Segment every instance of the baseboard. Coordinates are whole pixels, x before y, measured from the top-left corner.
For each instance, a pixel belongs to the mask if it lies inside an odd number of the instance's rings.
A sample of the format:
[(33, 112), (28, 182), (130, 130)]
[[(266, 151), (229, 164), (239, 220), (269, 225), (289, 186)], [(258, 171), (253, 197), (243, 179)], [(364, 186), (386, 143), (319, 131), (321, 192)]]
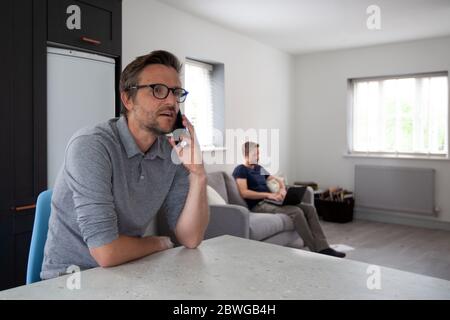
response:
[(398, 224), (417, 227), (421, 227), (425, 228), (442, 230), (446, 231), (450, 231), (450, 222), (436, 220), (432, 218), (428, 218), (412, 217), (408, 215), (400, 213), (391, 213), (379, 212), (366, 209), (359, 209), (355, 208), (354, 213), (354, 218), (357, 219), (373, 221), (387, 223)]

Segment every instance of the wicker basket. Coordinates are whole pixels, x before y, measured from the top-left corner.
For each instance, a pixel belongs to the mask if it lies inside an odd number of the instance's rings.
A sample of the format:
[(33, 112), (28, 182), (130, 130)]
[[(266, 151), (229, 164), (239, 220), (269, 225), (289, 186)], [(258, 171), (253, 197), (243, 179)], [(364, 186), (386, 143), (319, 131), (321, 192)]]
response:
[(344, 201), (339, 201), (323, 200), (315, 198), (314, 203), (315, 201), (315, 206), (319, 216), (321, 216), (324, 221), (343, 223), (349, 222), (353, 220), (354, 198), (345, 199)]

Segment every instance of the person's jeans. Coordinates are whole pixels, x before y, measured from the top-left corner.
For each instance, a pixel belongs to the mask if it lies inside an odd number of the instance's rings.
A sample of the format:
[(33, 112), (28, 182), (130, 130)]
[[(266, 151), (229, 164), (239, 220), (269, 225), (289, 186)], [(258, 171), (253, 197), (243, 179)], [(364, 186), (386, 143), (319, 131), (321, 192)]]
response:
[(318, 252), (327, 248), (330, 248), (321, 226), (319, 220), (315, 207), (309, 204), (301, 204), (294, 206), (279, 206), (262, 201), (250, 210), (253, 212), (264, 213), (284, 213), (292, 218), (297, 232), (303, 240), (305, 244), (311, 251)]

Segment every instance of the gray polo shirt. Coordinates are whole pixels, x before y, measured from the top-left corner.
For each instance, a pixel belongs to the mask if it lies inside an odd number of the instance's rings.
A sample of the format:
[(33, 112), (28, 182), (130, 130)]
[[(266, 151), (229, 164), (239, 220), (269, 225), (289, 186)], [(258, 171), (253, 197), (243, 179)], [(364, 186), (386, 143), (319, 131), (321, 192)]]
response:
[(165, 136), (160, 136), (145, 154), (140, 151), (128, 128), (126, 118), (119, 117), (91, 128), (86, 128), (79, 131), (72, 137), (67, 146), (64, 163), (57, 177), (53, 191), (47, 240), (45, 246), (41, 278), (46, 279), (64, 274), (70, 265), (77, 265), (81, 270), (99, 266), (90, 254), (89, 249), (107, 244), (118, 238), (119, 234), (137, 237), (142, 237), (150, 223), (155, 217), (159, 210), (163, 210), (170, 228), (174, 230), (179, 216), (184, 206), (189, 188), (188, 172), (183, 165), (175, 165), (171, 159), (171, 146)]

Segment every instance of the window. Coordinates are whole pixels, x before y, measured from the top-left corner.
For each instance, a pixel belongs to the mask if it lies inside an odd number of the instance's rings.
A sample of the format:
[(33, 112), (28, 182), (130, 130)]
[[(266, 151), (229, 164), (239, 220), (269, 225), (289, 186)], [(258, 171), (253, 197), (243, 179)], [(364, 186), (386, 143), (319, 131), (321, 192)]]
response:
[(195, 127), (197, 136), (202, 150), (223, 146), (223, 140), (215, 134), (215, 129), (223, 132), (224, 123), (223, 110), (223, 65), (219, 64), (211, 64), (189, 59), (186, 59), (185, 68), (185, 86), (189, 93), (185, 103), (185, 114)]
[(350, 80), (352, 93), (352, 106), (350, 131), (349, 137), (350, 153), (379, 154), (401, 156), (409, 156), (448, 157), (448, 78), (447, 73), (409, 76), (390, 78), (356, 79)]

